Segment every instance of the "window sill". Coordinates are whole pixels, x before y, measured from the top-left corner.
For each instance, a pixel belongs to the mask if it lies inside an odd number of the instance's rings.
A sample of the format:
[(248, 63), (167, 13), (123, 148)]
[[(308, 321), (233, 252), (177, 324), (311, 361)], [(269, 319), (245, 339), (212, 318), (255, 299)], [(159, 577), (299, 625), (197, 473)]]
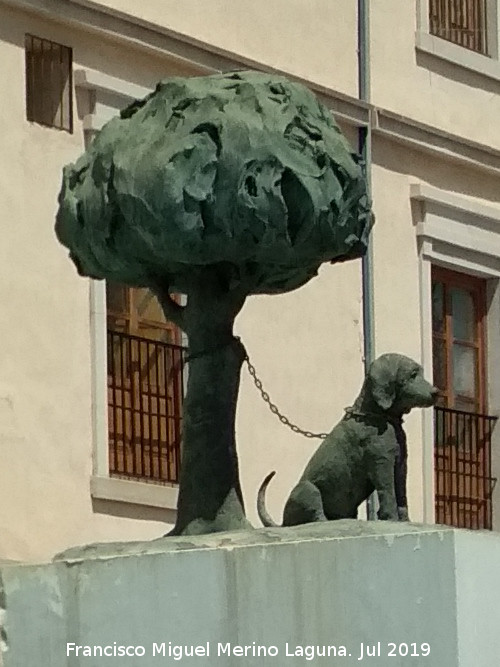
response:
[(500, 62), (488, 56), (473, 52), (467, 49), (425, 32), (417, 31), (415, 37), (415, 48), (419, 51), (448, 62), (462, 68), (473, 72), (488, 79), (500, 82)]
[(177, 506), (178, 490), (178, 486), (168, 486), (141, 482), (111, 477), (92, 476), (90, 482), (90, 489), (92, 498), (102, 500), (106, 500), (166, 509), (175, 510)]

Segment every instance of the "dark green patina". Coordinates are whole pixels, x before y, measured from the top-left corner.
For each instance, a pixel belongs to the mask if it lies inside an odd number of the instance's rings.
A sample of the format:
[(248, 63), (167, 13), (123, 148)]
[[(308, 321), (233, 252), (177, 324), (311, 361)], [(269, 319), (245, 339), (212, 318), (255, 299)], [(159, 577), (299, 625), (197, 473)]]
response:
[[(416, 407), (429, 407), (435, 403), (438, 390), (424, 379), (422, 366), (404, 355), (390, 353), (378, 357), (370, 366), (359, 396), (340, 421), (323, 441), (307, 465), (299, 481), (292, 490), (284, 508), (283, 525), (297, 525), (310, 522), (357, 518), (358, 506), (376, 491), (379, 503), (378, 518), (382, 520), (408, 520), (408, 509), (406, 493), (407, 467), (407, 443), (403, 425), (403, 417)], [(265, 491), (275, 473), (271, 472), (263, 481), (258, 494), (258, 512), (264, 526), (276, 525), (265, 508)]]
[[(307, 88), (280, 77), (254, 72), (240, 72), (199, 78), (175, 78), (160, 83), (151, 95), (131, 105), (103, 128), (85, 154), (75, 164), (65, 167), (56, 225), (57, 238), (66, 246), (81, 275), (149, 288), (157, 295), (167, 318), (179, 325), (188, 335), (191, 358), (184, 412), (183, 452), (177, 521), (173, 534), (199, 533), (248, 527), (240, 491), (234, 427), (240, 372), (245, 350), (233, 334), (233, 322), (248, 295), (280, 293), (298, 288), (314, 276), (323, 262), (338, 262), (360, 257), (365, 251), (371, 220), (365, 181), (358, 161), (327, 110)], [(170, 296), (174, 293), (186, 294), (186, 306), (177, 305)]]

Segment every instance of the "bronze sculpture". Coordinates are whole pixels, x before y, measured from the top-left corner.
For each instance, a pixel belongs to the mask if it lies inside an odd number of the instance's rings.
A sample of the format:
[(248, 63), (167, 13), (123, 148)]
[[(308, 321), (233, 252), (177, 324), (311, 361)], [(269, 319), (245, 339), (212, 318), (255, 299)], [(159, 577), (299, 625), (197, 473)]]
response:
[[(56, 225), (57, 237), (68, 249), (80, 275), (149, 288), (156, 294), (166, 316), (188, 334), (190, 367), (184, 413), (182, 457), (177, 522), (172, 534), (190, 534), (250, 527), (244, 513), (238, 471), (234, 426), (240, 371), (245, 352), (242, 344), (233, 335), (233, 323), (248, 295), (280, 293), (295, 289), (310, 280), (323, 262), (340, 262), (363, 255), (372, 220), (362, 168), (327, 110), (308, 89), (281, 77), (253, 72), (240, 72), (206, 77), (169, 79), (159, 84), (152, 94), (130, 106), (103, 128), (85, 154), (76, 163), (65, 168)], [(172, 298), (173, 292), (186, 295), (186, 306), (178, 305)]]
[[(298, 483), (293, 489), (284, 508), (283, 525), (294, 525), (318, 521), (357, 517), (358, 506), (370, 496), (373, 491), (377, 491), (380, 507), (377, 518), (384, 520), (409, 520), (406, 493), (406, 439), (402, 425), (402, 416), (415, 407), (427, 407), (434, 404), (438, 390), (424, 379), (421, 366), (407, 357), (399, 354), (384, 354), (372, 363), (357, 400), (322, 443), (311, 459)], [(264, 496), (267, 486), (275, 473), (271, 472), (258, 490), (258, 515), (265, 526), (276, 525), (265, 508)]]

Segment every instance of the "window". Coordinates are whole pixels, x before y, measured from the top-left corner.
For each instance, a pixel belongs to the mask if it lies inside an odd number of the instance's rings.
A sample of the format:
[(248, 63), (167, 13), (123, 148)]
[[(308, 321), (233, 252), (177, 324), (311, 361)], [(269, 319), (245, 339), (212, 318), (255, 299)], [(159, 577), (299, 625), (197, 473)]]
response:
[(429, 22), (431, 34), (481, 54), (487, 54), (488, 49), (487, 40), (487, 0), (429, 0)]
[(483, 325), (485, 306), (485, 281), (471, 276), (434, 267), (432, 274), (433, 348), (434, 383), (440, 389), (439, 402), (442, 406), (470, 412), (485, 412), (484, 351)]
[(110, 476), (160, 483), (176, 483), (179, 479), (182, 412), (184, 350), (179, 329), (165, 320), (157, 300), (149, 290), (132, 288), (108, 282), (106, 286), (107, 316), (109, 470)]
[(72, 88), (72, 49), (48, 40), (26, 34), (25, 39), (26, 87), (26, 106), (27, 120), (73, 133)]
[(438, 523), (476, 529), (492, 527), (491, 497), (493, 482), (491, 475), (491, 436), (495, 418), (486, 415), (485, 350), (484, 330), (486, 285), (484, 280), (456, 272), (432, 267), (432, 318), (434, 383), (439, 389), (439, 398), (435, 413), (435, 453), (436, 519)]
[[(497, 413), (500, 399), (499, 369), (497, 351), (500, 347), (500, 265), (498, 261), (500, 234), (500, 212), (497, 207), (422, 183), (411, 183), (410, 192), (419, 248), (419, 270), (422, 335), (422, 358), (424, 369), (430, 374), (434, 368), (435, 384), (440, 386), (439, 405), (432, 411), (423, 410), (424, 520), (472, 528), (498, 528), (500, 515), (493, 509), (498, 506), (499, 487), (494, 478), (500, 470), (500, 448), (495, 445), (499, 435), (496, 418), (487, 414), (491, 410)], [(451, 378), (458, 374), (453, 368), (453, 343), (472, 343), (475, 363), (473, 383), (469, 378), (458, 377), (453, 388)], [(459, 289), (459, 298), (469, 304), (457, 310), (450, 299), (452, 288)], [(472, 320), (473, 336), (467, 335)], [(472, 319), (468, 294), (472, 299)], [(456, 341), (452, 331), (458, 327)], [(448, 272), (443, 266), (455, 269)], [(476, 390), (470, 393), (471, 383)], [(467, 317), (458, 314), (464, 310)], [(468, 406), (470, 410), (456, 409)], [(461, 349), (454, 356), (460, 357)]]

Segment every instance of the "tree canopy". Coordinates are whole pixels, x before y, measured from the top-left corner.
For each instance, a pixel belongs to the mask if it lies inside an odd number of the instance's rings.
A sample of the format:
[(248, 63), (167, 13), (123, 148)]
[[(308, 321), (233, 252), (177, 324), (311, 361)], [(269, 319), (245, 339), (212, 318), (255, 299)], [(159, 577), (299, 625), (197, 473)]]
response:
[(82, 275), (109, 279), (140, 287), (163, 282), (179, 292), (189, 292), (189, 275), (194, 269), (215, 266), (247, 294), (280, 292), (295, 289), (316, 274), (320, 264), (356, 258), (364, 253), (371, 222), (364, 176), (359, 163), (329, 112), (306, 87), (278, 76), (254, 72), (241, 72), (203, 77), (170, 79), (160, 83), (152, 94), (128, 107), (104, 126), (83, 156), (64, 170), (55, 231)]

